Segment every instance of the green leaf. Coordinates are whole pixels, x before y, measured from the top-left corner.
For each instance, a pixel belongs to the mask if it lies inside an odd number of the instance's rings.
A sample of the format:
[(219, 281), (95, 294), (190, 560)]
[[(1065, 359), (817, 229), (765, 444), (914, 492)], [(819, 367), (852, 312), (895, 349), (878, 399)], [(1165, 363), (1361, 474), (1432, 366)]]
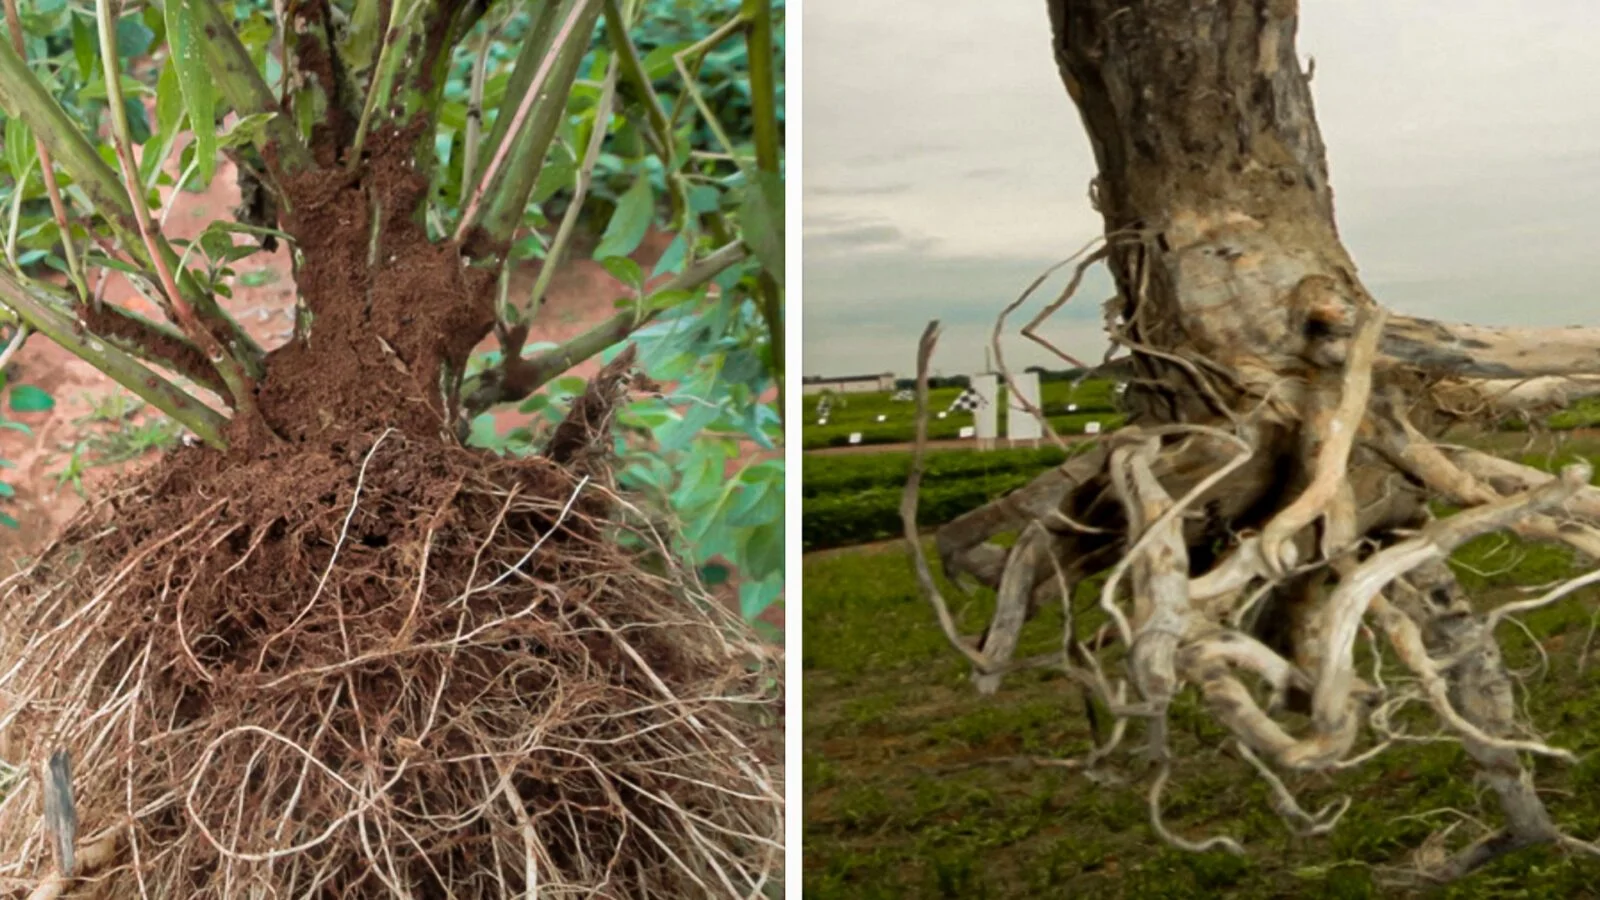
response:
[(137, 57), (147, 52), (155, 38), (155, 32), (142, 21), (129, 15), (117, 21), (115, 32), (118, 56), (125, 58)]
[(140, 158), (140, 181), (148, 187), (166, 173), (160, 168), (170, 155), (183, 120), (184, 110), (181, 93), (174, 64), (170, 56), (163, 64), (158, 77), (155, 103), (156, 128), (152, 145), (146, 147)]
[(785, 523), (781, 520), (751, 530), (735, 560), (745, 575), (751, 578), (764, 578), (775, 573), (781, 582), (785, 559)]
[(6, 118), (4, 135), (7, 161), (14, 179), (20, 181), (35, 159), (35, 148), (30, 129), (24, 121), (15, 117)]
[(746, 190), (740, 213), (744, 241), (780, 286), (784, 285), (784, 186), (782, 177), (772, 172), (759, 171), (754, 174), (753, 182)]
[[(150, 88), (142, 82), (131, 76), (124, 74), (119, 78), (125, 101), (133, 101), (138, 97), (151, 93)], [(103, 78), (97, 78), (85, 85), (79, 92), (79, 98), (83, 99), (108, 100), (107, 87)]]
[(81, 16), (73, 16), (71, 26), (73, 49), (78, 68), (80, 81), (87, 83), (92, 80), (98, 70), (99, 59), (97, 49), (99, 44), (90, 24), (90, 20)]
[(357, 0), (351, 15), (346, 39), (342, 48), (342, 57), (358, 70), (368, 68), (374, 60), (379, 38), (385, 24), (380, 16), (380, 8), (387, 6), (375, 0)]
[(196, 150), (201, 186), (208, 185), (216, 169), (217, 139), (215, 124), (215, 85), (207, 67), (201, 42), (201, 23), (194, 4), (211, 0), (168, 0), (165, 4), (165, 19), (172, 59), (175, 64), (181, 89), (197, 145)]
[(152, 134), (146, 107), (142, 101), (135, 97), (124, 97), (123, 105), (129, 124), (129, 130), (131, 141), (136, 145), (142, 145), (149, 141)]
[(687, 261), (688, 245), (686, 235), (680, 233), (669, 245), (657, 262), (652, 271), (652, 275), (671, 274), (677, 274), (682, 272)]
[(693, 300), (700, 294), (696, 291), (680, 290), (668, 290), (651, 294), (647, 299), (647, 307), (651, 309), (665, 310)]
[(740, 587), (740, 601), (741, 613), (746, 620), (755, 620), (776, 602), (783, 590), (783, 579), (780, 575), (757, 581), (744, 581)]
[(4, 482), (0, 482), (0, 497), (7, 498), (15, 497), (15, 490), (13, 486)]
[(0, 526), (13, 529), (19, 529), (20, 526), (17, 520), (8, 514), (0, 512)]
[(594, 258), (598, 260), (610, 257), (627, 256), (634, 252), (645, 237), (653, 220), (655, 203), (654, 190), (647, 175), (640, 175), (620, 199), (599, 245), (594, 252)]
[(55, 402), (51, 395), (39, 388), (31, 385), (15, 385), (10, 392), (10, 405), (13, 410), (19, 412), (43, 412), (53, 409)]
[(218, 139), (218, 148), (223, 150), (232, 149), (249, 144), (263, 146), (266, 142), (266, 126), (274, 114), (266, 113), (257, 113), (237, 119), (226, 131), (222, 132)]
[(496, 427), (494, 416), (490, 413), (484, 413), (472, 420), (468, 441), (468, 445), (488, 449), (495, 449), (501, 442)]
[(717, 211), (720, 206), (720, 192), (716, 189), (707, 185), (697, 185), (688, 192), (688, 204), (691, 212), (700, 215)]
[(774, 492), (774, 481), (769, 479), (744, 484), (738, 489), (736, 499), (727, 512), (727, 524), (736, 527), (759, 527), (781, 519), (784, 513), (781, 481)]
[(649, 78), (653, 81), (667, 77), (675, 72), (673, 56), (690, 46), (690, 42), (679, 42), (655, 47), (646, 54), (642, 61), (642, 65)]
[(624, 284), (637, 290), (642, 288), (644, 277), (641, 267), (634, 261), (624, 256), (615, 256), (602, 259), (601, 264), (613, 277)]
[(662, 452), (668, 453), (683, 449), (710, 424), (721, 416), (722, 409), (718, 406), (702, 402), (695, 402), (679, 420), (658, 431), (656, 436)]

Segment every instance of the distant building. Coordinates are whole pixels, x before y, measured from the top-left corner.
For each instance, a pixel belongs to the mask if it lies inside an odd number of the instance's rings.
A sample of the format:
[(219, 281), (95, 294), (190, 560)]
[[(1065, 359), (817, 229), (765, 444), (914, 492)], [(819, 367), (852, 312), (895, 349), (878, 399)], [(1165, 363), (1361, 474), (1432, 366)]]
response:
[(896, 385), (893, 373), (834, 377), (808, 376), (802, 378), (802, 393), (808, 395), (830, 390), (840, 393), (863, 393), (892, 391)]

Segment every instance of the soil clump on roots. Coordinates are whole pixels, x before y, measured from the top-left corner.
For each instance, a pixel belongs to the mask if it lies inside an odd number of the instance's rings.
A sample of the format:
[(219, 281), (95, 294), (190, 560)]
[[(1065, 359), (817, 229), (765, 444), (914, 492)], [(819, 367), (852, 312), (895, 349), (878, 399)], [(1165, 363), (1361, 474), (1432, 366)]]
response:
[[(777, 666), (739, 619), (706, 596), (616, 489), (607, 467), (610, 413), (628, 389), (630, 352), (598, 375), (544, 456), (508, 461), (462, 447), (452, 437), (446, 387), (493, 324), (492, 273), (467, 265), (461, 246), (431, 242), (413, 215), (427, 184), (410, 163), (415, 133), (392, 129), (372, 136), (369, 165), (312, 170), (287, 184), (305, 329), (268, 357), (255, 400), (260, 415), (235, 417), (228, 451), (183, 448), (81, 515), (33, 567), (0, 586), (0, 753), (22, 776), (0, 803), (0, 889), (17, 896), (56, 883), (70, 896), (154, 897), (758, 896), (782, 865)], [(40, 817), (51, 755), (70, 754), (76, 819), (73, 879), (60, 878), (61, 854)]]

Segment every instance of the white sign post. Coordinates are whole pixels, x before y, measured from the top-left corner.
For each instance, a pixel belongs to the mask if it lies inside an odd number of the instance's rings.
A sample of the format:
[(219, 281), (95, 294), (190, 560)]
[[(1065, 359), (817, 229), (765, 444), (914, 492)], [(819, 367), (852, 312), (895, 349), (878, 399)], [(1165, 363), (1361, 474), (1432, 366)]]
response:
[(1039, 410), (1040, 390), (1038, 374), (1034, 372), (1025, 372), (1012, 376), (1010, 385), (1015, 391), (1008, 393), (1007, 437), (1014, 447), (1019, 441), (1027, 441), (1035, 447), (1043, 434), (1040, 421), (1032, 410)]
[(980, 399), (979, 407), (974, 412), (974, 426), (979, 449), (992, 449), (997, 435), (998, 391), (998, 377), (992, 374), (971, 376), (971, 387)]

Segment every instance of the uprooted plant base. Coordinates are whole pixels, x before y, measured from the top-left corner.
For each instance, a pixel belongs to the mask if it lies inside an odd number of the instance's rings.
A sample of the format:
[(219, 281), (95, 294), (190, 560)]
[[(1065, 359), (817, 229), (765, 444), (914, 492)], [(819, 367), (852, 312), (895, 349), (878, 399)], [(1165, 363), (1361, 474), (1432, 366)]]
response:
[[(91, 510), (34, 569), (7, 584), (3, 690), (10, 763), (38, 762), (60, 747), (72, 753), (82, 849), (115, 840), (114, 862), (90, 874), (98, 896), (231, 897), (269, 886), (283, 896), (512, 896), (536, 884), (550, 897), (576, 886), (613, 897), (743, 895), (779, 865), (782, 810), (770, 729), (772, 673), (716, 603), (684, 593), (685, 578), (663, 565), (653, 572), (617, 546), (619, 504), (599, 473), (581, 476), (545, 459), (496, 463), (468, 450), (418, 442), (389, 431), (343, 453), (293, 453), (196, 477), (201, 449), (176, 454), (148, 478)], [(34, 881), (50, 869), (35, 778), (0, 800), (0, 854), (12, 883)]]
[[(296, 203), (289, 224), (303, 258), (296, 277), (313, 326), (267, 358), (256, 418), (237, 416), (227, 451), (183, 449), (81, 516), (36, 565), (0, 586), (0, 740), (25, 778), (0, 800), (0, 878), (8, 892), (67, 889), (69, 896), (193, 898), (259, 896), (417, 897), (590, 896), (621, 897), (754, 896), (781, 870), (782, 799), (776, 666), (743, 623), (702, 593), (615, 489), (608, 474), (609, 420), (626, 384), (631, 352), (597, 376), (543, 456), (510, 462), (460, 447), (451, 436), (439, 372), (457, 371), (492, 320), (487, 279), (451, 244), (433, 245), (407, 214), (427, 184), (408, 166), (409, 135), (379, 135), (362, 175), (322, 169), (289, 186)], [(48, 758), (64, 749), (70, 755), (78, 837), (69, 880), (39, 816)]]

